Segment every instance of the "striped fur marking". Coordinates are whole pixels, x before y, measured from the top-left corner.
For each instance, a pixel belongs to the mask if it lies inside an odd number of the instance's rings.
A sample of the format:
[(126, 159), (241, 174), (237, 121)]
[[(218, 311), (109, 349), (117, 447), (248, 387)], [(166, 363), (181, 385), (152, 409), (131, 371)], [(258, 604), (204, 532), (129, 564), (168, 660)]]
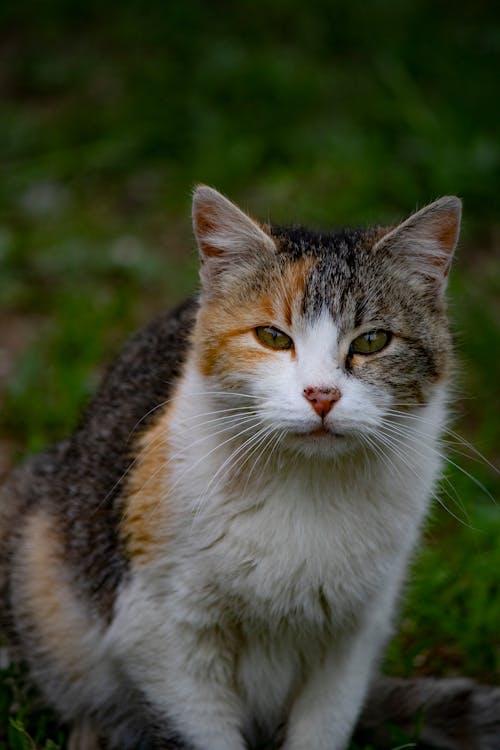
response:
[(168, 454), (168, 438), (167, 427), (170, 411), (166, 409), (141, 436), (137, 444), (137, 457), (130, 472), (126, 485), (124, 501), (124, 510), (121, 531), (126, 541), (126, 550), (131, 560), (140, 564), (145, 564), (152, 561), (164, 550), (171, 538), (169, 519), (169, 508), (167, 496), (166, 465)]

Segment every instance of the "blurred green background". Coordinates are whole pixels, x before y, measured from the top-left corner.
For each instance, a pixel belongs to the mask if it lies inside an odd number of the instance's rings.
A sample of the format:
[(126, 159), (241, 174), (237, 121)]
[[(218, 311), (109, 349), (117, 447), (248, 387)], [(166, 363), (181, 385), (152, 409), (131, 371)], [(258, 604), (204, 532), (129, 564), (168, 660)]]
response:
[[(499, 403), (500, 225), (497, 206), (500, 186), (500, 11), (497, 2), (381, 0), (358, 2), (283, 0), (251, 1), (151, 0), (3, 0), (0, 11), (0, 476), (17, 459), (68, 433), (103, 369), (127, 333), (159, 310), (186, 295), (197, 283), (197, 259), (190, 227), (190, 191), (197, 181), (213, 184), (261, 219), (332, 227), (351, 223), (392, 222), (442, 194), (453, 193), (464, 198), (464, 230), (449, 292), (459, 360), (453, 428), (485, 456), (484, 460), (450, 434), (450, 458), (468, 473), (450, 464), (441, 497), (450, 512), (436, 504), (405, 600), (398, 637), (390, 647), (386, 669), (399, 674), (468, 674), (488, 682), (498, 681), (500, 664), (499, 623), (500, 522), (498, 473), (486, 463), (499, 464)], [(0, 748), (57, 747), (61, 737), (46, 715), (34, 712), (12, 667), (4, 672), (0, 690)]]

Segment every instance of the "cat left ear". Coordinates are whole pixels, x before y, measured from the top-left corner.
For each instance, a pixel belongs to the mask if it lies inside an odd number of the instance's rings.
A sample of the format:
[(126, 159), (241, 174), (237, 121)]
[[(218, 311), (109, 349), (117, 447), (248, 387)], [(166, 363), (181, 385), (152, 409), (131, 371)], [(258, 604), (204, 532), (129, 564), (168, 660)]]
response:
[(226, 269), (230, 270), (232, 262), (248, 263), (256, 254), (274, 253), (276, 249), (274, 242), (256, 222), (216, 190), (204, 185), (196, 187), (193, 197), (193, 206), (192, 211), (194, 232), (197, 240), (202, 262), (201, 276), (204, 282), (211, 281), (217, 275)]
[(385, 246), (400, 257), (404, 257), (409, 268), (437, 285), (440, 293), (444, 293), (453, 255), (459, 236), (461, 212), (461, 201), (455, 196), (445, 196), (420, 210), (382, 237), (374, 247), (374, 251)]

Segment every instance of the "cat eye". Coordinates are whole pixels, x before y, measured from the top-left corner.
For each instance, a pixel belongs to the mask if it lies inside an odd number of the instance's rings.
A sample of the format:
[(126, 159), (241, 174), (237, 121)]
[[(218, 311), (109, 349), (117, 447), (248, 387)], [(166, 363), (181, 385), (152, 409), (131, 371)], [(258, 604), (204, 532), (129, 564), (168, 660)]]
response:
[(375, 353), (381, 351), (389, 342), (391, 337), (391, 333), (381, 330), (373, 330), (360, 335), (351, 342), (350, 349), (350, 353), (366, 355)]
[(293, 348), (293, 341), (289, 336), (278, 329), (271, 326), (260, 326), (255, 328), (255, 333), (260, 342), (264, 345), (275, 350), (288, 350)]

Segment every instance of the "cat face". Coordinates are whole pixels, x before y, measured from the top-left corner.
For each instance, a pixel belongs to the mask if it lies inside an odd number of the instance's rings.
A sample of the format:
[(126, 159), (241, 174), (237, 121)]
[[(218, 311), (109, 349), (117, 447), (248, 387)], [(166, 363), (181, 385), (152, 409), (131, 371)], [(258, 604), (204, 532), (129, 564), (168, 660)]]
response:
[(444, 291), (451, 254), (457, 240), (460, 205), (458, 199), (444, 198), (421, 211), (393, 230), (377, 228), (322, 234), (299, 229), (261, 227), (210, 188), (199, 188), (195, 195), (194, 222), (202, 259), (203, 290), (195, 335), (198, 366), (226, 407), (240, 402), (246, 413), (255, 413), (255, 431), (276, 436), (276, 445), (308, 455), (337, 455), (370, 442), (393, 412), (405, 412), (427, 404), (450, 373), (451, 349), (444, 303)]

